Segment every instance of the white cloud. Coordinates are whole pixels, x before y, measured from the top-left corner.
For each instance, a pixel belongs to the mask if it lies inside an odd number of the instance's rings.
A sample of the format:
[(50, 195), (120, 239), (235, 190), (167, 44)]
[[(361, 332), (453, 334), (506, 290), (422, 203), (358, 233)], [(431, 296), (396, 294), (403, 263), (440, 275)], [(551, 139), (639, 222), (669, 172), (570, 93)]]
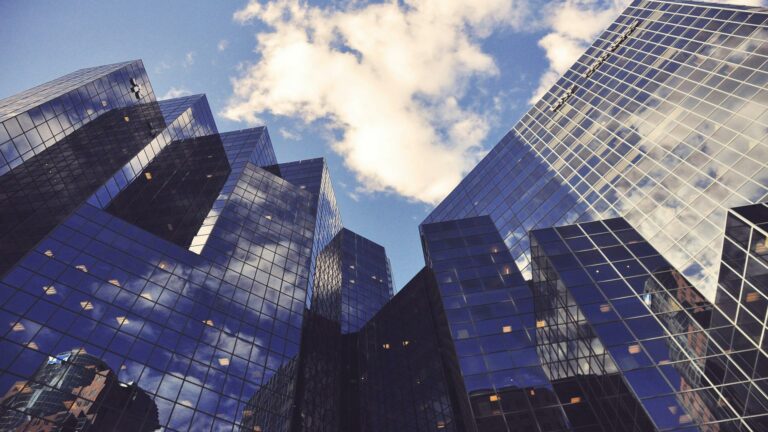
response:
[(291, 140), (297, 140), (301, 139), (301, 135), (297, 133), (293, 132), (290, 131), (284, 128), (280, 128), (278, 132), (284, 139)]
[(271, 29), (257, 35), (259, 61), (245, 67), (241, 75), (233, 80), (234, 93), (223, 113), (227, 118), (255, 123), (261, 113), (298, 117), (307, 123), (321, 118), (335, 133), (331, 145), (358, 179), (364, 192), (393, 192), (416, 201), (435, 203), (444, 197), (484, 154), (480, 144), (490, 129), (485, 111), (460, 105), (469, 85), (498, 73), (494, 59), (480, 47), (480, 42), (496, 30), (503, 28), (521, 29), (527, 14), (526, 0), (490, 0), (482, 2), (469, 2), (462, 0), (417, 0), (361, 5), (355, 1), (335, 9), (316, 7), (294, 0), (275, 0), (263, 4), (253, 0), (233, 16), (236, 21), (260, 20)]
[(160, 100), (171, 99), (190, 95), (193, 93), (188, 90), (184, 88), (171, 87), (166, 93), (159, 98)]
[(221, 52), (222, 51), (226, 50), (229, 45), (229, 41), (225, 39), (223, 39), (219, 41), (217, 45), (217, 50)]
[(184, 59), (183, 64), (184, 67), (189, 67), (193, 65), (195, 61), (196, 53), (197, 52), (191, 51), (187, 52)]
[[(630, 4), (632, 0), (566, 0), (555, 2), (544, 8), (544, 24), (550, 31), (538, 41), (538, 45), (543, 48), (549, 63), (549, 69), (541, 76), (538, 87), (528, 102), (532, 104), (538, 101), (554, 84), (559, 78), (578, 58), (592, 43), (597, 36), (614, 21), (617, 16)], [(720, 0), (719, 3), (726, 3), (755, 6), (768, 4), (768, 0)]]

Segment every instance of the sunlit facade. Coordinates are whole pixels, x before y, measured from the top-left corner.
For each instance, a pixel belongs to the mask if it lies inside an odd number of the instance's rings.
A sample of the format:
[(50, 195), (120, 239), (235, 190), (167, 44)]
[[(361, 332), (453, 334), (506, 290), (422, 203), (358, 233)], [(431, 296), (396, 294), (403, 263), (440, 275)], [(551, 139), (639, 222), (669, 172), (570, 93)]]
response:
[(650, 0), (633, 2), (558, 81), (427, 218), (426, 223), (482, 215), (491, 215), (524, 276), (530, 277), (529, 230), (591, 220), (624, 217), (710, 300), (714, 300), (727, 211), (732, 207), (768, 201), (768, 144), (765, 138), (768, 125), (768, 12), (766, 8)]

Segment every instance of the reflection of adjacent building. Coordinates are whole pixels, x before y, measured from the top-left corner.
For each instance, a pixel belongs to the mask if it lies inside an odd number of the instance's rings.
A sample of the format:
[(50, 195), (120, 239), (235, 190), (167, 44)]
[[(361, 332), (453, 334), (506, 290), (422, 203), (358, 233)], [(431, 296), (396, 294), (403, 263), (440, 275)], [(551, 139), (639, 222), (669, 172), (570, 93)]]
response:
[(16, 382), (6, 393), (0, 401), (0, 429), (6, 431), (68, 431), (117, 431), (121, 432), (152, 431), (159, 429), (157, 407), (148, 394), (135, 384), (119, 382), (115, 373), (100, 359), (81, 350), (73, 350), (49, 358), (35, 373), (30, 380)]
[(247, 402), (242, 414), (242, 425), (239, 431), (246, 432), (287, 432), (291, 430), (292, 418), (294, 411), (294, 393), (296, 385), (296, 358), (281, 364), (280, 369), (274, 372), (251, 398)]
[[(562, 286), (568, 294), (560, 294), (562, 301), (559, 316), (574, 312), (590, 325), (619, 371), (616, 375), (629, 389), (627, 402), (634, 400), (656, 429), (706, 426), (708, 430), (731, 430), (743, 421), (753, 427), (762, 424), (763, 418), (742, 419), (750, 401), (754, 413), (768, 401), (740, 370), (743, 359), (755, 358), (756, 352), (733, 353), (714, 342), (708, 325), (715, 309), (703, 296), (623, 219), (606, 220), (531, 231), (534, 248), (534, 275), (543, 286)], [(578, 332), (569, 332), (573, 337), (577, 337)], [(729, 358), (742, 358), (732, 363)]]

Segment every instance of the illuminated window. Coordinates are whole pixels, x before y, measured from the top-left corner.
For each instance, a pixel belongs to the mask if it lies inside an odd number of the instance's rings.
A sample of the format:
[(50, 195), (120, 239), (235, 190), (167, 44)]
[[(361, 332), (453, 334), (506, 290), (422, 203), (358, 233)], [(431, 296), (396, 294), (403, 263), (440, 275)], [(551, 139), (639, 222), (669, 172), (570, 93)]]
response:
[(691, 421), (691, 416), (688, 414), (684, 414), (679, 417), (679, 423), (681, 424), (690, 423)]
[(101, 103), (103, 107), (107, 107), (108, 103), (107, 101), (103, 100), (102, 99)]
[(130, 323), (130, 321), (124, 316), (120, 316), (116, 317), (116, 320), (119, 325), (126, 325)]
[(53, 257), (54, 256), (53, 252), (49, 249), (45, 251), (44, 254), (45, 255), (49, 257)]
[(144, 175), (147, 180), (152, 180), (153, 177), (151, 173), (149, 172), (145, 172)]
[(411, 342), (407, 340), (403, 340), (405, 341), (402, 341), (402, 344), (404, 347), (409, 345), (410, 343)]
[(208, 174), (207, 173), (206, 178), (211, 178), (214, 176), (212, 174)]
[(265, 218), (269, 220), (272, 220), (272, 216), (270, 215), (266, 215)]
[(76, 265), (75, 268), (83, 272), (87, 273), (88, 271), (87, 267), (86, 266), (81, 264), (82, 265)]
[(385, 342), (382, 346), (383, 348), (388, 350), (389, 348), (390, 350), (390, 344), (386, 343)]
[(214, 324), (212, 320), (208, 319), (208, 320), (203, 321), (203, 323), (209, 326), (213, 326)]
[(165, 269), (170, 265), (163, 261), (160, 261), (158, 265), (159, 268), (161, 269)]
[(636, 354), (640, 353), (640, 346), (637, 344), (633, 344), (635, 345), (630, 345), (628, 348), (628, 352), (631, 354)]
[(600, 311), (604, 313), (610, 312), (611, 310), (611, 306), (608, 304), (601, 304), (600, 307)]
[(535, 396), (535, 389), (531, 388), (529, 391), (529, 395), (531, 396)]
[(502, 332), (504, 333), (508, 333), (512, 332), (512, 327), (509, 325), (505, 325), (504, 327), (503, 325)]
[(755, 252), (762, 255), (768, 253), (768, 237), (766, 237), (762, 242), (758, 241), (755, 245)]
[(23, 331), (25, 330), (25, 326), (20, 322), (17, 322), (13, 324), (12, 329), (14, 331)]
[(220, 358), (219, 357), (218, 362), (221, 366), (228, 366), (230, 363), (230, 359), (228, 358)]
[(355, 269), (355, 266), (354, 265), (350, 265), (349, 268), (351, 269)]
[(53, 295), (57, 294), (57, 291), (55, 287), (53, 286), (44, 286), (43, 289), (46, 295)]
[(573, 404), (580, 403), (581, 401), (581, 397), (575, 396), (570, 398), (570, 402)]
[(110, 278), (109, 283), (119, 287), (120, 286), (121, 286), (119, 281), (116, 279), (111, 279)]
[(94, 308), (93, 304), (89, 301), (81, 301), (80, 304), (83, 310), (91, 310)]
[(494, 394), (492, 395), (490, 395), (489, 399), (491, 402), (495, 402), (501, 399), (500, 398), (498, 395)]
[(759, 300), (760, 298), (759, 294), (756, 292), (749, 292), (745, 297), (746, 302), (754, 302)]
[(179, 403), (182, 405), (189, 407), (193, 407), (193, 405), (191, 401), (187, 400), (181, 400)]
[(141, 297), (146, 299), (152, 301), (153, 299), (150, 293), (146, 292), (140, 294)]
[(38, 350), (39, 348), (39, 346), (33, 341), (26, 343), (26, 345), (27, 347), (34, 350)]
[(443, 421), (438, 421), (437, 424), (437, 429), (444, 429), (445, 427), (445, 422)]
[(124, 116), (124, 120), (125, 122), (129, 122), (130, 120), (129, 116)]
[(543, 320), (537, 320), (536, 325), (537, 328), (542, 328), (546, 326), (546, 322)]

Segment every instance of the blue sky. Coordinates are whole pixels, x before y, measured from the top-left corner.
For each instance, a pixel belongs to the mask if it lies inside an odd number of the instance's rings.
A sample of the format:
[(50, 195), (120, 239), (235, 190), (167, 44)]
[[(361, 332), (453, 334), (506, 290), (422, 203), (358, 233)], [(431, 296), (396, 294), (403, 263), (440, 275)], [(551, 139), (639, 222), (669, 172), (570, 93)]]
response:
[(382, 3), (349, 2), (304, 3), (282, 0), (251, 2), (135, 0), (129, 3), (96, 0), (0, 2), (0, 99), (80, 68), (142, 58), (158, 97), (206, 92), (221, 132), (266, 123), (280, 162), (324, 156), (328, 161), (345, 226), (385, 246), (392, 262), (397, 290), (423, 266), (417, 226), (427, 213), (524, 113), (531, 99), (567, 69), (584, 48), (619, 12), (626, 1), (570, 1), (539, 3), (523, 0), (487, 0), (483, 2), (414, 0)]

